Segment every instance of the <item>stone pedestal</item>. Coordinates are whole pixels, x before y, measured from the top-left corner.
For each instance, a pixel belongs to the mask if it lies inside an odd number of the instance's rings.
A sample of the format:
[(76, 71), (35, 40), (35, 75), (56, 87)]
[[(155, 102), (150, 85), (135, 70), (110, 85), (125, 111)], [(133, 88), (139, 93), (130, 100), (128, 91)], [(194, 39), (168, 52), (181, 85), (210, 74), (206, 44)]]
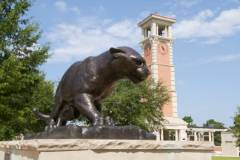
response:
[(33, 140), (11, 141), (0, 142), (0, 159), (3, 160), (81, 160), (134, 160), (132, 159), (141, 160), (160, 160), (158, 159), (167, 160), (210, 160), (213, 152), (213, 147), (211, 143), (205, 142), (198, 143), (194, 142), (155, 141), (153, 140), (110, 140), (76, 139), (43, 139), (39, 140), (35, 139)]
[(155, 140), (156, 136), (155, 135), (144, 130), (136, 126), (100, 126), (88, 127), (73, 125), (66, 125), (68, 126), (63, 126), (55, 128), (49, 129), (46, 131), (42, 132), (32, 135), (25, 135), (25, 139), (116, 139), (145, 140)]

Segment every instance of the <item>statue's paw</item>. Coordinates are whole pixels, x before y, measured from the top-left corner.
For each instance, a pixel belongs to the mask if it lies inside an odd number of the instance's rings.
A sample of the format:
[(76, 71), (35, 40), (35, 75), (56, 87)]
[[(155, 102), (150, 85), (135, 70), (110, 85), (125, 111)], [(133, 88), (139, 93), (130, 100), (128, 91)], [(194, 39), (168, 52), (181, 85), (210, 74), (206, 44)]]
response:
[(45, 127), (45, 131), (55, 128), (57, 128), (57, 126), (54, 120), (55, 119), (51, 119), (49, 122), (49, 124)]
[(100, 118), (96, 118), (93, 123), (93, 126), (103, 126), (104, 124), (104, 120), (101, 116)]
[(114, 121), (112, 119), (112, 117), (111, 119), (108, 115), (106, 118), (105, 116), (105, 125), (110, 126), (115, 126)]

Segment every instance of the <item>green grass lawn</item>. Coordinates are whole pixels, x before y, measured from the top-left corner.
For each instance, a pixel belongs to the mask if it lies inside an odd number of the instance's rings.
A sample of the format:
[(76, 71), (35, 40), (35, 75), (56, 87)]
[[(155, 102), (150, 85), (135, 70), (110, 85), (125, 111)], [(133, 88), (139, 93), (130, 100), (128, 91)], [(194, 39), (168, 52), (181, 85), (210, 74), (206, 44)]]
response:
[(214, 157), (216, 156), (212, 157), (212, 160), (240, 160), (240, 158), (238, 157)]

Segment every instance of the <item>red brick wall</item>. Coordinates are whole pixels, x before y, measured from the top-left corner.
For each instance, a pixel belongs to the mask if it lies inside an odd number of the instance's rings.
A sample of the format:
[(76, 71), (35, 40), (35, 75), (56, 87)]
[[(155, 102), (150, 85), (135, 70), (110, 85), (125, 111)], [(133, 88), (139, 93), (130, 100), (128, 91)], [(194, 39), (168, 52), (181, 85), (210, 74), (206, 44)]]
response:
[[(159, 81), (163, 82), (163, 86), (164, 84), (170, 92), (172, 90), (171, 89), (171, 74), (170, 59), (170, 55), (169, 48), (166, 42), (159, 42), (158, 47), (158, 73)], [(164, 116), (173, 116), (173, 107), (171, 101), (166, 104), (165, 104), (163, 108), (163, 112)], [(169, 91), (169, 95), (170, 93)]]

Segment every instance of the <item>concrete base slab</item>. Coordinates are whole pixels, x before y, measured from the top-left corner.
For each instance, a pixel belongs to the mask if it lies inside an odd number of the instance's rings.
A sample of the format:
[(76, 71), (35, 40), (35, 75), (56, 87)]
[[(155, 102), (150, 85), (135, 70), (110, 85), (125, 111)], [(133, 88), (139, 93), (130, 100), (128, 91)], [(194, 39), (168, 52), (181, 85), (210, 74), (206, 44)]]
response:
[(199, 142), (186, 142), (164, 141), (142, 140), (110, 140), (76, 139), (43, 139), (39, 140), (33, 140), (11, 141), (0, 142), (0, 159), (3, 160), (71, 160), (78, 160), (82, 159), (89, 160), (131, 160), (135, 159), (140, 160), (157, 160), (161, 159), (168, 160), (210, 160), (213, 153), (213, 147), (211, 143), (205, 142), (197, 143)]

